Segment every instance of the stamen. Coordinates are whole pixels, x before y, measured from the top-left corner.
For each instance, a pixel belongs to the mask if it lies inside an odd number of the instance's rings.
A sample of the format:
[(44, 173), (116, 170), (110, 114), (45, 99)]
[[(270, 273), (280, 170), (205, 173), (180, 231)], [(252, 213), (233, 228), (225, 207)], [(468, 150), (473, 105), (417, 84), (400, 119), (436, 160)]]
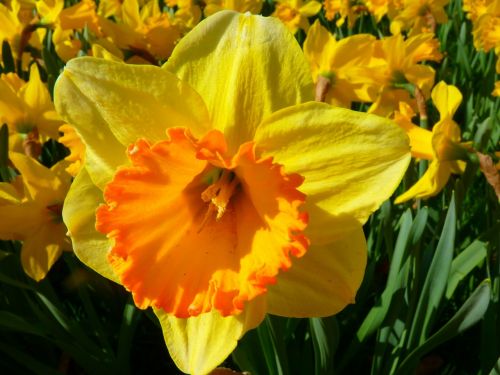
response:
[(224, 214), (231, 198), (239, 184), (239, 180), (235, 176), (234, 172), (224, 169), (218, 180), (209, 186), (202, 192), (201, 197), (204, 202), (210, 203), (201, 226), (198, 232), (202, 230), (215, 208), (216, 210), (216, 220), (219, 221)]

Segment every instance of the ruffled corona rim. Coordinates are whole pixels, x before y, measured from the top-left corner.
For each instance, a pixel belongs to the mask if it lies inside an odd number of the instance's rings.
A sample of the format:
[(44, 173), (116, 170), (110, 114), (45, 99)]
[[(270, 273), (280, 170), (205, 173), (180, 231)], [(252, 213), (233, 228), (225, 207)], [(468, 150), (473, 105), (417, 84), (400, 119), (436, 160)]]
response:
[(136, 305), (141, 308), (152, 306), (182, 318), (193, 316), (216, 309), (224, 316), (241, 313), (245, 303), (266, 292), (266, 285), (274, 283), (277, 273), (291, 266), (291, 254), (299, 258), (306, 252), (309, 242), (302, 233), (307, 223), (307, 215), (299, 210), (306, 196), (297, 190), (304, 179), (296, 174), (285, 174), (281, 165), (274, 163), (272, 158), (258, 159), (253, 142), (243, 143), (235, 155), (227, 155), (227, 147), (222, 133), (213, 129), (202, 140), (197, 140), (184, 128), (168, 129), (168, 139), (152, 144), (142, 138), (128, 148), (128, 156), (132, 165), (119, 168), (104, 192), (105, 204), (98, 207), (96, 228), (114, 241), (107, 259), (125, 287), (132, 292)]

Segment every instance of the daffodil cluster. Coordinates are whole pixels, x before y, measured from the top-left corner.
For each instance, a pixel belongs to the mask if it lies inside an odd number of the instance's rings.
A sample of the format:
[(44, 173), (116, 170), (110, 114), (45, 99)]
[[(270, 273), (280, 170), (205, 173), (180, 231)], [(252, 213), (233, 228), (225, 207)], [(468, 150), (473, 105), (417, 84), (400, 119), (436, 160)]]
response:
[[(496, 68), (496, 72), (500, 74), (500, 0), (486, 0), (478, 1), (464, 0), (463, 4), (463, 8), (467, 13), (468, 17), (473, 23), (473, 27), (474, 45), (477, 50), (482, 50), (487, 52), (493, 49), (497, 57)], [(500, 81), (497, 81), (492, 95), (496, 96), (500, 96)]]

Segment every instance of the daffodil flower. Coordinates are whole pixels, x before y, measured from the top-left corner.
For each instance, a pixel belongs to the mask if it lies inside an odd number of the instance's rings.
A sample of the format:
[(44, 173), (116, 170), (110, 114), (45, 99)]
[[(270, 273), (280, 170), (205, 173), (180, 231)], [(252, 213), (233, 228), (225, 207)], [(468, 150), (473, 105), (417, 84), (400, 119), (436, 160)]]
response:
[(374, 36), (367, 34), (360, 34), (348, 37), (337, 41), (334, 36), (330, 33), (316, 20), (310, 29), (304, 42), (304, 53), (310, 65), (313, 76), (313, 81), (317, 86), (319, 79), (324, 79), (328, 81), (326, 96), (324, 101), (331, 104), (350, 108), (352, 101), (370, 101), (370, 95), (368, 95), (366, 85), (360, 83), (354, 84), (349, 74), (353, 67), (359, 67), (368, 64), (376, 41)]
[(410, 30), (409, 36), (413, 36), (422, 33), (435, 32), (436, 25), (446, 23), (448, 19), (446, 12), (444, 8), (449, 2), (449, 0), (405, 0), (403, 10), (391, 21), (390, 29), (392, 34), (399, 34), (403, 31)]
[(336, 22), (336, 26), (338, 27), (342, 26), (347, 18), (348, 22), (348, 27), (352, 29), (356, 21), (359, 16), (359, 12), (355, 9), (359, 6), (355, 4), (350, 0), (325, 0), (323, 6), (325, 10), (325, 18), (330, 21), (333, 21), (336, 15), (339, 15), (339, 18)]
[(273, 16), (279, 18), (287, 27), (294, 35), (300, 28), (307, 33), (309, 26), (308, 18), (316, 15), (321, 9), (321, 3), (315, 0), (281, 0), (276, 2), (276, 7)]
[(177, 25), (173, 24), (173, 18), (167, 13), (162, 12), (157, 1), (147, 1), (141, 8), (138, 0), (124, 0), (120, 8), (121, 14), (117, 23), (110, 20), (101, 18), (100, 23), (103, 33), (113, 41), (119, 48), (132, 51), (136, 56), (135, 61), (141, 63), (155, 63), (157, 59), (166, 59), (170, 54), (175, 44), (180, 36), (180, 31)]
[(160, 321), (171, 356), (182, 371), (197, 374), (208, 373), (229, 355), (242, 335), (259, 324), (267, 313), (297, 317), (330, 316), (354, 301), (366, 265), (366, 243), (361, 226), (378, 206), (391, 195), (404, 173), (410, 158), (408, 141), (403, 131), (389, 120), (312, 101), (313, 87), (307, 61), (292, 35), (277, 19), (221, 11), (201, 22), (179, 42), (165, 67), (127, 65), (88, 57), (71, 60), (55, 85), (55, 105), (65, 120), (74, 125), (86, 146), (85, 166), (76, 177), (62, 210), (77, 256), (91, 268), (128, 288), (140, 308), (152, 306)]
[(425, 97), (429, 96), (431, 89), (434, 84), (434, 78), (435, 72), (433, 68), (419, 63), (425, 60), (430, 61), (440, 61), (442, 56), (439, 50), (439, 41), (430, 33), (417, 35), (406, 40), (400, 34), (384, 38), (376, 42), (374, 55), (366, 67), (353, 67), (349, 72), (349, 77), (352, 83), (363, 84), (369, 88), (365, 92), (372, 92), (373, 102), (368, 112), (383, 116), (389, 115), (399, 106), (399, 102), (406, 102), (411, 104), (415, 101), (410, 97), (409, 91), (400, 87), (409, 83), (420, 89)]
[(389, 19), (393, 19), (402, 10), (403, 6), (403, 0), (366, 0), (362, 3), (364, 3), (368, 9), (369, 13), (374, 16), (377, 23), (382, 19), (384, 15), (388, 15)]
[(13, 183), (0, 182), (0, 214), (2, 218), (0, 222), (0, 239), (23, 241), (21, 252), (21, 263), (26, 273), (36, 281), (42, 280), (64, 250), (71, 250), (71, 246), (66, 235), (66, 228), (62, 220), (62, 205), (70, 184), (70, 176), (65, 172), (66, 162), (58, 163), (49, 169), (40, 164), (32, 158), (19, 153), (10, 153), (9, 157), (16, 169), (21, 173)]
[[(431, 131), (419, 127), (408, 121), (395, 120), (405, 129), (409, 137), (413, 156), (425, 160), (430, 160), (429, 167), (423, 176), (408, 191), (397, 197), (395, 203), (401, 203), (414, 198), (429, 198), (439, 193), (444, 187), (452, 173), (462, 173), (466, 165), (461, 159), (467, 159), (467, 150), (460, 143), (461, 136), (459, 126), (451, 119), (462, 101), (462, 95), (456, 87), (441, 81), (434, 88), (432, 92), (432, 100), (440, 114), (440, 121), (436, 123)], [(410, 117), (411, 110), (406, 109), (406, 118)]]
[(32, 131), (36, 128), (40, 135), (56, 139), (58, 138), (58, 128), (62, 123), (54, 108), (49, 92), (45, 84), (41, 80), (38, 68), (36, 64), (31, 64), (29, 81), (25, 82), (16, 76), (12, 75), (2, 75), (0, 79), (0, 121), (8, 125), (10, 133), (21, 133), (25, 134)]

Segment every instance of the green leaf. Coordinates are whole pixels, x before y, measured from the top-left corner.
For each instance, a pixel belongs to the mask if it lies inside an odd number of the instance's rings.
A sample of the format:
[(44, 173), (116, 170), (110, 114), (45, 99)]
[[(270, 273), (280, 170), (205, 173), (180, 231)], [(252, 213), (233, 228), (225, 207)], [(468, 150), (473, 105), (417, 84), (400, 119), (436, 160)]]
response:
[(490, 375), (500, 375), (500, 357), (499, 357), (496, 363), (492, 369), (491, 370), (489, 374)]
[(456, 257), (453, 259), (446, 292), (446, 298), (450, 299), (453, 293), (461, 280), (465, 277), (487, 257), (487, 252), (486, 243), (476, 240), (471, 244)]
[(289, 373), (286, 352), (282, 341), (277, 334), (270, 316), (268, 315), (257, 329), (257, 332), (267, 367), (268, 371), (267, 373), (271, 375), (281, 375)]
[(427, 340), (420, 345), (405, 358), (395, 374), (402, 375), (414, 373), (416, 365), (421, 357), (428, 353), (436, 347), (444, 342), (449, 340), (465, 331), (482, 319), (488, 307), (490, 301), (491, 289), (489, 280), (484, 280), (476, 289), (452, 318), (446, 324)]
[(61, 375), (61, 373), (51, 368), (46, 365), (25, 352), (14, 348), (14, 347), (0, 341), (0, 352), (3, 352), (25, 368), (29, 370), (34, 374), (55, 375)]
[(389, 271), (386, 287), (381, 296), (380, 300), (370, 311), (361, 325), (356, 334), (359, 341), (362, 342), (368, 337), (372, 335), (381, 325), (389, 309), (393, 296), (401, 286), (398, 277), (403, 262), (405, 251), (409, 243), (410, 236), (412, 225), (412, 219), (411, 210), (407, 209), (403, 215), (400, 222), (400, 229), (393, 255)]
[(412, 349), (421, 343), (425, 341), (430, 330), (433, 320), (438, 309), (445, 291), (452, 262), (455, 237), (456, 227), (456, 214), (454, 193), (452, 195), (450, 204), (441, 235), (434, 256), (430, 265), (414, 315), (407, 346), (408, 349)]
[(333, 374), (333, 369), (334, 357), (339, 337), (339, 331), (337, 323), (334, 317), (327, 318), (309, 318), (309, 325), (314, 349), (315, 367), (315, 374), (320, 375)]
[(0, 328), (10, 330), (32, 334), (40, 336), (45, 336), (46, 332), (42, 328), (32, 324), (27, 321), (21, 317), (12, 313), (8, 311), (0, 311)]

